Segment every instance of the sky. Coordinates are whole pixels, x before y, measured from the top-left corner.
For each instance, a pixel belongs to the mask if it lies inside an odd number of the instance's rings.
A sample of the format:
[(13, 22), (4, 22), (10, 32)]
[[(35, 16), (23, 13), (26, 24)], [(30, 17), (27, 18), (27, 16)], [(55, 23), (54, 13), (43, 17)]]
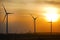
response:
[[(9, 28), (9, 33), (24, 33), (33, 32), (34, 26), (33, 21), (34, 21), (31, 16), (30, 14), (31, 14), (35, 17), (39, 16), (38, 17), (36, 21), (36, 31), (39, 32), (50, 32), (50, 23), (48, 23), (45, 19), (44, 21), (44, 17), (41, 15), (44, 14), (43, 7), (46, 6), (52, 6), (58, 8), (59, 11), (59, 6), (57, 3), (56, 5), (54, 4), (46, 3), (46, 1), (51, 2), (52, 0), (0, 0), (0, 4), (1, 2), (0, 7), (0, 33), (7, 33), (5, 32), (6, 26), (5, 24), (6, 20), (3, 22), (3, 19), (5, 15), (4, 8), (3, 10), (2, 3), (3, 3), (7, 11), (7, 12), (12, 13), (14, 14), (10, 14), (8, 19), (9, 21), (9, 26), (8, 30)], [(53, 32), (60, 32), (60, 31), (59, 27), (60, 29), (59, 24), (59, 20), (58, 22), (54, 22), (53, 25)], [(55, 2), (60, 2), (60, 0), (53, 0)]]

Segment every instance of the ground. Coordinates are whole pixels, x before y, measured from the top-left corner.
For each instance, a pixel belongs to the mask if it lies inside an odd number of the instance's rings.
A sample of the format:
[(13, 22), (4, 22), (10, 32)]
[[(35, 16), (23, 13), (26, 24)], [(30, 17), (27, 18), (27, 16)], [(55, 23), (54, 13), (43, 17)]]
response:
[(24, 34), (0, 34), (0, 40), (60, 40), (60, 34), (43, 34), (45, 35), (38, 33), (28, 33)]

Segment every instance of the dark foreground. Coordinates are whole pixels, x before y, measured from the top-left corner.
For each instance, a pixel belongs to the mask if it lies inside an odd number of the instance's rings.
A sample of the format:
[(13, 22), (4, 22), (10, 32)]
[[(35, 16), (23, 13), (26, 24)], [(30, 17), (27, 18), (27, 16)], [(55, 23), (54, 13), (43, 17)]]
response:
[(37, 34), (31, 33), (28, 33), (24, 34), (0, 34), (0, 40), (60, 40), (60, 34), (51, 34), (53, 35), (49, 34)]

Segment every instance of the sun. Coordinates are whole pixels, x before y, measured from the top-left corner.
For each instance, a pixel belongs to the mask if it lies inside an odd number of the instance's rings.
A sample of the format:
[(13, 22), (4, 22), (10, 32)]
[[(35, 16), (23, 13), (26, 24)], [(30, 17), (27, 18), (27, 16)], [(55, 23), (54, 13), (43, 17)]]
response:
[(44, 15), (46, 20), (50, 22), (53, 21), (51, 22), (56, 22), (57, 21), (59, 17), (58, 13), (58, 9), (54, 7), (45, 7), (44, 10), (45, 10), (45, 14)]
[(56, 22), (58, 19), (58, 14), (47, 14), (45, 15), (47, 20), (50, 22), (53, 21), (51, 22)]

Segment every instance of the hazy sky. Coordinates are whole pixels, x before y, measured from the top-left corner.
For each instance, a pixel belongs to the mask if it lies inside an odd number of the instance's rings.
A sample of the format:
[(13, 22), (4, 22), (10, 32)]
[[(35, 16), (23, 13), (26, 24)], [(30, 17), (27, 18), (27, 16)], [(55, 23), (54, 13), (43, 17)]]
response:
[[(3, 23), (2, 21), (4, 17), (5, 13), (3, 9), (2, 4), (3, 3), (8, 13), (9, 12), (14, 14), (9, 15), (9, 33), (22, 33), (29, 32), (33, 32), (33, 28), (34, 24), (33, 26), (33, 20), (31, 16), (30, 17), (30, 13), (35, 16), (41, 15), (43, 14), (43, 7), (47, 5), (48, 6), (53, 6), (58, 7), (59, 5), (58, 6), (46, 3), (45, 2), (45, 1), (49, 1), (49, 2), (53, 0), (0, 0), (1, 5), (0, 6), (0, 26), (1, 24), (0, 28), (1, 32), (0, 30), (1, 34), (2, 32), (5, 33), (5, 29), (6, 25), (5, 27), (5, 22)], [(38, 17), (40, 18), (37, 18), (36, 22), (37, 32), (50, 32), (50, 23), (49, 23), (43, 19), (45, 18), (40, 16)], [(60, 30), (59, 31), (60, 26), (59, 28), (59, 23), (57, 22), (53, 24), (53, 31), (55, 32), (59, 32)], [(60, 2), (60, 0), (55, 0), (53, 1)], [(56, 24), (56, 25), (55, 26), (55, 24)], [(57, 26), (57, 24), (58, 24), (58, 25)]]

